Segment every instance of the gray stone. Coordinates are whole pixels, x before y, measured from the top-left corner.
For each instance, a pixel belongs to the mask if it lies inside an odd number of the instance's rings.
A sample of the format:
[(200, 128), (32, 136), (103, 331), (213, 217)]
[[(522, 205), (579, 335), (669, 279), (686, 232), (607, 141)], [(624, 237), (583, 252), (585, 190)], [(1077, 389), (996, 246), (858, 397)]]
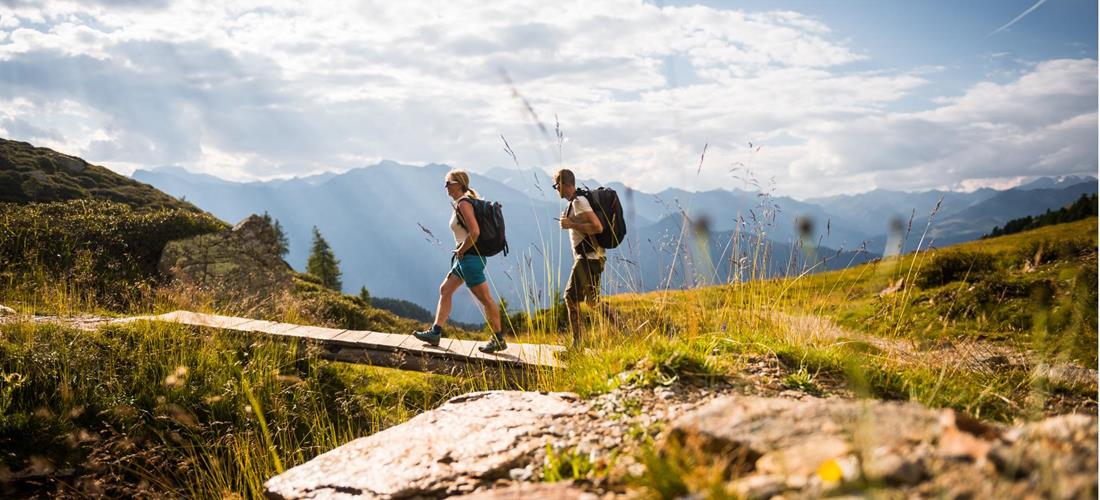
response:
[(896, 293), (904, 289), (905, 283), (904, 277), (894, 282), (891, 282), (891, 284), (881, 291), (877, 294), (881, 297), (885, 297)]
[(852, 446), (847, 440), (832, 436), (812, 437), (795, 445), (766, 452), (756, 461), (755, 468), (758, 472), (765, 474), (787, 476), (795, 475), (807, 477), (816, 472), (826, 461), (837, 460), (846, 456), (851, 452)]
[(780, 494), (786, 489), (786, 482), (784, 476), (772, 475), (760, 475), (758, 474), (744, 477), (734, 481), (730, 485), (730, 490), (735, 493), (738, 497), (750, 500), (763, 499), (767, 499)]
[(578, 500), (597, 499), (597, 495), (585, 491), (568, 482), (559, 482), (555, 483), (515, 483), (504, 486), (479, 491), (458, 497), (463, 500), (526, 500), (530, 499), (551, 500)]
[(529, 464), (527, 467), (521, 468), (514, 468), (509, 471), (509, 477), (514, 481), (526, 481), (530, 480), (533, 475), (532, 467)]
[(989, 451), (989, 458), (1000, 474), (1009, 479), (1019, 479), (1036, 486), (1042, 496), (1052, 498), (1095, 498), (1097, 487), (1097, 419), (1094, 415), (1063, 415), (1024, 425), (1009, 432), (993, 445)]
[(879, 481), (892, 486), (912, 485), (918, 483), (924, 478), (926, 471), (923, 463), (919, 460), (907, 458), (884, 447), (874, 449), (863, 465), (863, 471), (871, 481)]
[(664, 443), (671, 439), (713, 453), (736, 458), (751, 466), (729, 469), (730, 487), (747, 497), (753, 476), (782, 478), (786, 490), (796, 490), (796, 497), (815, 497), (843, 490), (843, 485), (858, 480), (860, 475), (890, 487), (919, 492), (917, 496), (989, 497), (1094, 498), (1097, 487), (1097, 417), (1093, 415), (1065, 415), (1006, 429), (948, 410), (929, 409), (914, 403), (807, 398), (802, 400), (735, 396), (718, 399), (678, 418), (669, 427)]
[(862, 446), (896, 446), (933, 439), (937, 435), (940, 416), (944, 411), (928, 409), (918, 404), (875, 401), (871, 400), (857, 401), (808, 397), (800, 400), (746, 396), (732, 396), (715, 400), (675, 420), (670, 427), (670, 436), (694, 436), (708, 442), (711, 449), (732, 448), (742, 450), (745, 455), (759, 458), (769, 452), (799, 446), (810, 440), (825, 439), (851, 442), (852, 436), (859, 434)]
[(455, 398), (436, 409), (417, 416), (405, 423), (344, 445), (269, 480), (265, 485), (267, 497), (280, 499), (330, 497), (335, 496), (388, 498), (453, 495), (472, 492), (480, 486), (490, 485), (497, 479), (507, 478), (512, 469), (525, 467), (546, 444), (561, 438), (546, 431), (554, 420), (583, 414), (589, 408), (573, 394), (496, 391), (473, 393)]
[(1072, 385), (1083, 385), (1096, 387), (1098, 381), (1098, 373), (1096, 369), (1083, 367), (1073, 364), (1062, 363), (1060, 364), (1049, 364), (1043, 363), (1036, 366), (1034, 376), (1039, 377), (1046, 378), (1053, 383), (1058, 383)]
[(268, 297), (291, 286), (291, 267), (280, 257), (276, 232), (261, 216), (252, 215), (227, 231), (174, 241), (167, 244), (158, 265), (159, 272), (172, 277), (179, 284), (211, 291), (219, 302), (226, 302)]
[(15, 315), (16, 311), (13, 309), (9, 307), (2, 305), (0, 305), (0, 316), (6, 316)]

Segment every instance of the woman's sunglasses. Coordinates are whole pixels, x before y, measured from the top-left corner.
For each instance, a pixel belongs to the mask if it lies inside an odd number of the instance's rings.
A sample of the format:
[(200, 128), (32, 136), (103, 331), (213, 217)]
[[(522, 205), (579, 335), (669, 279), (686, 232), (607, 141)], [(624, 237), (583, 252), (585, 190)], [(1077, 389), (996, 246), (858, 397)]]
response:
[(449, 187), (451, 185), (459, 184), (458, 182), (454, 181), (449, 181), (445, 182), (445, 188)]

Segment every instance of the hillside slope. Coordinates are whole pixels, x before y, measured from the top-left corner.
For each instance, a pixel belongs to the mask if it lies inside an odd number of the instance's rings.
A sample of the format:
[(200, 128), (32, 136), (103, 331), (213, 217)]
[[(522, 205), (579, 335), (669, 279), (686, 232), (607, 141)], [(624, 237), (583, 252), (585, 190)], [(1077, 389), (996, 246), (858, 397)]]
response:
[(608, 298), (619, 315), (610, 329), (624, 329), (626, 338), (655, 335), (684, 340), (689, 346), (675, 363), (686, 363), (692, 352), (702, 364), (728, 353), (768, 356), (797, 374), (787, 381), (794, 388), (812, 388), (823, 381), (842, 381), (858, 393), (885, 399), (915, 400), (931, 406), (956, 408), (985, 418), (1006, 419), (1073, 412), (1095, 412), (1097, 379), (1097, 217), (925, 252), (881, 259), (840, 271), (687, 290), (628, 294)]
[(1058, 209), (1072, 204), (1083, 195), (1097, 194), (1097, 182), (1093, 180), (1059, 188), (1043, 189), (1011, 190), (999, 193), (966, 209), (951, 215), (935, 226), (933, 233), (936, 237), (937, 243), (941, 246), (977, 239), (997, 226), (1002, 225), (1010, 220), (1030, 215), (1038, 215), (1051, 208)]
[(103, 167), (87, 163), (82, 159), (62, 154), (47, 148), (35, 147), (30, 144), (0, 138), (0, 202), (22, 203), (63, 201), (77, 199), (99, 199), (123, 203), (133, 208), (163, 209), (167, 208), (201, 212), (196, 206), (168, 195), (151, 186), (115, 173)]

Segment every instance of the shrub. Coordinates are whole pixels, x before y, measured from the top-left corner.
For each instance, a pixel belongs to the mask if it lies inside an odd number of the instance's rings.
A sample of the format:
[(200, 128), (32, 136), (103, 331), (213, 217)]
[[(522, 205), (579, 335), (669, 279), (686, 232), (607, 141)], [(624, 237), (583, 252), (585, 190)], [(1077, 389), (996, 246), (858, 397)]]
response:
[(434, 316), (432, 312), (410, 301), (400, 299), (384, 297), (371, 297), (371, 306), (380, 309), (386, 310), (398, 316), (423, 322), (430, 322), (434, 320)]
[(71, 200), (63, 202), (18, 204), (0, 203), (0, 278), (32, 284), (40, 279), (68, 283), (91, 294), (105, 306), (126, 307), (135, 299), (135, 288), (158, 283), (157, 264), (165, 245), (170, 241), (226, 229), (229, 226), (210, 215), (176, 208), (136, 210), (122, 203), (98, 200)]
[(1065, 293), (1056, 294), (1049, 290), (1037, 290), (1033, 300), (1036, 311), (1032, 334), (1033, 347), (1048, 359), (1059, 361), (1074, 361), (1088, 367), (1096, 367), (1098, 362), (1097, 353), (1097, 267), (1095, 263), (1091, 263), (1076, 270)]
[(407, 333), (419, 328), (420, 324), (415, 321), (399, 318), (387, 311), (373, 308), (368, 303), (358, 296), (345, 295), (327, 288), (320, 283), (318, 278), (307, 274), (296, 274), (294, 280), (293, 306), (312, 323), (326, 324), (341, 328), (399, 333)]
[(1031, 241), (1021, 245), (1015, 254), (1015, 264), (1021, 262), (1029, 262), (1034, 266), (1059, 261), (1076, 261), (1085, 255), (1098, 253), (1096, 241), (1085, 238), (1074, 238), (1072, 239), (1045, 240)]
[(934, 253), (928, 263), (924, 264), (918, 273), (915, 282), (921, 288), (933, 288), (957, 281), (975, 281), (985, 274), (993, 270), (994, 266), (994, 259), (992, 255), (980, 252), (961, 250), (942, 250)]

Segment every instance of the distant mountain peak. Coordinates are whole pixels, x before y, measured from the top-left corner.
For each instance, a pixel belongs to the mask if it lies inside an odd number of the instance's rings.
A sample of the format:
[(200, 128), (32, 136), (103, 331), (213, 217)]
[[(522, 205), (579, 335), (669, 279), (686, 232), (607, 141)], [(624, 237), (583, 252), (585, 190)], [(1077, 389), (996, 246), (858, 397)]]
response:
[(150, 182), (150, 179), (159, 176), (168, 176), (180, 179), (186, 179), (193, 182), (198, 182), (210, 184), (222, 184), (234, 182), (213, 175), (192, 171), (178, 165), (166, 165), (149, 168), (151, 169), (138, 169), (131, 173), (130, 178), (143, 182)]
[(150, 167), (149, 171), (161, 173), (184, 174), (196, 174), (196, 172), (192, 172), (188, 170), (184, 167), (179, 165), (161, 165), (163, 166)]
[(1086, 182), (1097, 182), (1096, 178), (1092, 176), (1065, 175), (1063, 176), (1045, 176), (1020, 185), (1012, 189), (1023, 190), (1050, 189), (1059, 189), (1081, 183)]

